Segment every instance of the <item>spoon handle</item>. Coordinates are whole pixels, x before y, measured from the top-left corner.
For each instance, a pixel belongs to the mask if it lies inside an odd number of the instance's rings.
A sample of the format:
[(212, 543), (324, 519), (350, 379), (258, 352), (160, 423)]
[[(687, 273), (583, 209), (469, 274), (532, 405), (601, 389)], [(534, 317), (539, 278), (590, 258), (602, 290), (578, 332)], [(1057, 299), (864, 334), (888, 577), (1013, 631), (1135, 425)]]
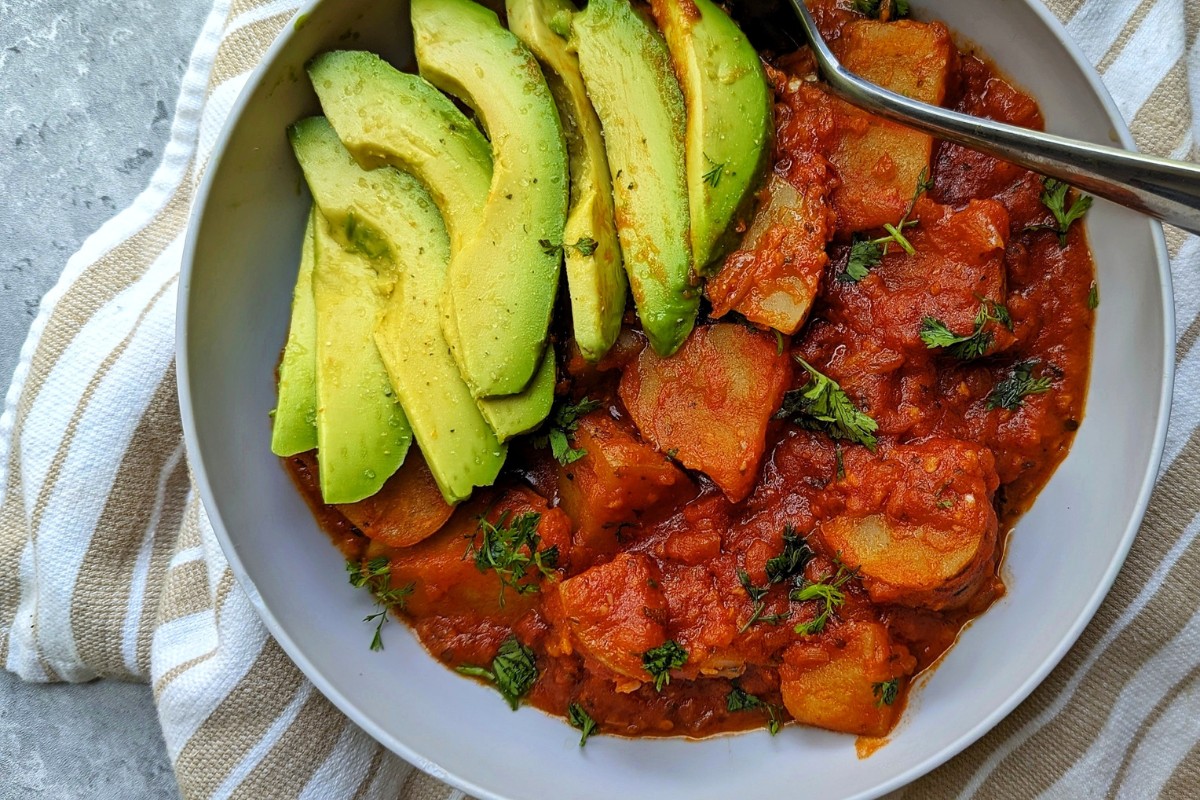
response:
[(803, 0), (790, 0), (812, 47), (823, 76), (836, 95), (873, 114), (1002, 159), (1068, 183), (1077, 188), (1200, 235), (1200, 165), (1136, 153), (979, 118), (923, 103), (877, 86), (844, 69), (823, 39)]

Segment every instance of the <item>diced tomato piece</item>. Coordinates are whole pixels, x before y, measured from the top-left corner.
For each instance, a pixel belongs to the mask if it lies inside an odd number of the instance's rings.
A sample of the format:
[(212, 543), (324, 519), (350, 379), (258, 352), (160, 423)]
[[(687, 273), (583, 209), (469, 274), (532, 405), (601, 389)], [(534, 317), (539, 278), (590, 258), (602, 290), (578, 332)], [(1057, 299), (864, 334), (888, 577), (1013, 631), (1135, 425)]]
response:
[[(859, 283), (834, 283), (830, 290), (830, 320), (843, 322), (897, 353), (925, 353), (928, 348), (920, 337), (923, 320), (928, 316), (940, 320), (956, 335), (972, 335), (982, 304), (1003, 303), (1006, 295), (1005, 253), (1009, 232), (1008, 214), (1002, 205), (994, 200), (974, 201), (958, 210), (923, 199), (917, 203), (914, 216), (918, 224), (904, 232), (916, 252), (911, 256), (893, 244), (888, 255)], [(1006, 327), (990, 321), (985, 329), (994, 338), (989, 354), (1005, 348), (1015, 340)]]
[(454, 508), (446, 503), (420, 451), (414, 447), (409, 452), (403, 465), (383, 486), (377, 494), (355, 503), (338, 505), (337, 509), (354, 525), (367, 536), (392, 547), (405, 547), (413, 545), (437, 532), (453, 514)]
[[(414, 590), (407, 602), (408, 609), (416, 616), (436, 614), (449, 615), (467, 613), (511, 619), (521, 615), (537, 602), (537, 592), (521, 593), (510, 587), (504, 587), (493, 569), (480, 571), (468, 549), (472, 542), (480, 542), (479, 519), (484, 516), (495, 525), (507, 514), (509, 522), (526, 513), (540, 514), (537, 531), (541, 539), (539, 550), (558, 547), (560, 565), (566, 561), (570, 547), (570, 521), (560, 509), (548, 507), (545, 500), (526, 488), (505, 491), (498, 499), (486, 492), (479, 493), (456, 511), (450, 520), (438, 533), (414, 546), (390, 551), (393, 587), (413, 583)], [(536, 567), (530, 565), (522, 582), (546, 591), (554, 579), (542, 576)]]
[(623, 374), (619, 393), (643, 437), (662, 450), (673, 454), (684, 466), (707, 473), (733, 503), (743, 500), (753, 488), (765, 446), (766, 428), (789, 383), (792, 369), (789, 357), (778, 352), (775, 338), (737, 324), (726, 323), (697, 328), (676, 354), (665, 359), (646, 348)]
[(794, 644), (783, 653), (784, 662), (780, 667), (781, 689), (785, 707), (797, 722), (836, 731), (868, 736), (883, 736), (890, 730), (901, 707), (900, 703), (888, 704), (880, 701), (884, 686), (891, 679), (901, 679), (913, 670), (913, 660), (902, 647), (892, 645), (886, 628), (874, 622), (854, 621), (845, 623), (828, 632), (817, 641)]
[(665, 624), (668, 616), (666, 601), (660, 588), (660, 575), (654, 564), (645, 555), (622, 553), (608, 563), (593, 567), (559, 585), (555, 602), (548, 604), (547, 610), (560, 634), (559, 647), (572, 647), (584, 656), (586, 663), (597, 665), (614, 676), (618, 692), (632, 691), (652, 677), (643, 668), (642, 654), (666, 642)]
[(610, 551), (616, 546), (618, 529), (622, 524), (640, 522), (647, 512), (662, 504), (670, 508), (693, 491), (692, 484), (684, 472), (658, 451), (639, 440), (601, 409), (583, 417), (573, 438), (573, 446), (586, 452), (578, 461), (559, 467), (560, 506), (574, 522), (576, 545), (598, 552)]

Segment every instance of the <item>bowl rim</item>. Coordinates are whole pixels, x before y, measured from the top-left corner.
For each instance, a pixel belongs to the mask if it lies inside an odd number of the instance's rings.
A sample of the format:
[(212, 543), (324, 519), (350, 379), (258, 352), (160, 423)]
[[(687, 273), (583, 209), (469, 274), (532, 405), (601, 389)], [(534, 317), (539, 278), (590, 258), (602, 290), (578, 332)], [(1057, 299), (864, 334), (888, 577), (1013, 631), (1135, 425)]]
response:
[[(201, 501), (230, 568), (265, 627), (301, 672), (333, 705), (380, 744), (418, 768), (481, 800), (509, 800), (503, 796), (443, 769), (369, 719), (315, 667), (295, 641), (289, 637), (249, 577), (224, 524), (206, 470), (193, 411), (188, 340), (190, 289), (201, 225), (219, 167), (233, 133), (269, 70), (296, 32), (295, 25), (287, 24), (254, 68), (226, 118), (194, 198), (181, 260), (176, 321), (176, 374), (185, 445)], [(1039, 686), (1075, 644), (1113, 586), (1142, 523), (1161, 468), (1174, 389), (1176, 339), (1175, 309), (1168, 248), (1162, 224), (1149, 218), (1163, 312), (1163, 360), (1153, 446), (1131, 516), (1109, 566), (1065, 636), (1032, 673), (989, 714), (948, 745), (882, 783), (851, 796), (846, 800), (871, 800), (909, 784), (963, 752), (1003, 720)], [(1083, 76), (1111, 122), (1117, 143), (1127, 150), (1138, 150), (1131, 132), (1099, 74), (1067, 31), (1065, 26), (1040, 0), (1022, 0), (1056, 38)], [(291, 19), (300, 19), (328, 0), (303, 0)]]

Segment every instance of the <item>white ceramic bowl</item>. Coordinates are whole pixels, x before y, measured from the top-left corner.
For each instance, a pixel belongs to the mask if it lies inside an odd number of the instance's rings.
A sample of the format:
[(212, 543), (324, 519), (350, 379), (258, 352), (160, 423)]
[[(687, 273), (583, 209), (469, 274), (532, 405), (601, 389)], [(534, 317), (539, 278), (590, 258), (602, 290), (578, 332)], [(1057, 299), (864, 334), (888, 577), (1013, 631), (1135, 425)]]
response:
[[(178, 335), (179, 384), (188, 447), (203, 499), (231, 565), (273, 635), (317, 687), (353, 720), (399, 755), (480, 798), (708, 798), (794, 796), (798, 786), (823, 799), (875, 797), (936, 767), (985, 733), (1032, 691), (1078, 637), (1116, 576), (1142, 517), (1164, 442), (1171, 387), (1174, 330), (1166, 253), (1160, 227), (1133, 213), (1098, 201), (1088, 220), (1101, 291), (1087, 416), (1069, 456), (1012, 537), (1005, 573), (1010, 594), (972, 625), (912, 701), (890, 743), (866, 760), (858, 759), (852, 737), (790, 726), (776, 738), (758, 732), (699, 741), (598, 738), (581, 751), (577, 731), (531, 708), (512, 713), (492, 690), (463, 679), (435, 662), (401, 624), (388, 626), (385, 652), (369, 652), (369, 634), (360, 621), (369, 610), (368, 596), (347, 584), (341, 558), (320, 530), (269, 448), (268, 410), (274, 406), (273, 370), (284, 338), (307, 203), (285, 134), (288, 123), (319, 110), (303, 72), (305, 61), (325, 49), (352, 46), (375, 50), (399, 65), (412, 63), (406, 2), (395, 0), (325, 0), (306, 4), (306, 22), (277, 42), (239, 100), (207, 173), (192, 222), (183, 272)], [(1040, 100), (1050, 131), (1132, 147), (1131, 136), (1094, 72), (1038, 0), (1015, 0), (986, 4), (920, 0), (920, 16), (943, 19), (965, 40), (975, 42), (1005, 71)]]

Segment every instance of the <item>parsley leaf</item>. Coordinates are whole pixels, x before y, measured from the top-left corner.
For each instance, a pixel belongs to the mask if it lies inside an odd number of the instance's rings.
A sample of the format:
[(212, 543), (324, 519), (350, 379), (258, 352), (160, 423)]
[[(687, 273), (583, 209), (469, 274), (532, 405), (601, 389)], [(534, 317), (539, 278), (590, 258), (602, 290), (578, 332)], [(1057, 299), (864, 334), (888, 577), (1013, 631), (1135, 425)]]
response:
[(501, 644), (489, 670), (481, 667), (465, 665), (457, 668), (458, 673), (483, 678), (492, 682), (513, 710), (517, 710), (521, 700), (533, 686), (538, 677), (534, 654), (531, 649), (521, 644), (515, 636), (511, 636)]
[(868, 17), (886, 21), (890, 19), (898, 19), (908, 16), (910, 9), (908, 0), (854, 0), (853, 8), (860, 13)]
[(346, 568), (349, 574), (349, 582), (356, 588), (367, 588), (381, 610), (364, 618), (364, 622), (377, 622), (370, 648), (373, 652), (383, 650), (381, 631), (391, 610), (402, 610), (415, 587), (413, 583), (393, 588), (391, 582), (390, 562), (386, 556), (380, 556), (371, 559), (365, 563), (351, 560), (347, 561)]
[[(855, 235), (853, 239), (845, 270), (837, 274), (836, 279), (842, 282), (859, 282), (869, 274), (869, 270), (877, 266), (888, 252), (892, 244), (898, 245), (909, 255), (915, 255), (916, 251), (903, 232), (905, 228), (917, 225), (917, 221), (909, 219), (920, 196), (932, 189), (934, 185), (927, 168), (920, 173), (914, 192), (904, 213), (897, 224), (886, 223), (882, 226), (889, 235), (874, 239), (861, 239)], [(879, 1), (875, 0), (874, 6), (878, 11)], [(907, 14), (907, 4), (902, 15)]]
[(876, 706), (880, 707), (884, 705), (890, 706), (893, 705), (898, 696), (899, 688), (899, 681), (896, 677), (887, 681), (874, 683), (872, 687), (876, 700)]
[(644, 668), (654, 679), (655, 690), (661, 692), (662, 688), (670, 682), (670, 671), (684, 666), (688, 659), (688, 653), (675, 640), (669, 640), (662, 644), (643, 653), (642, 658)]
[(736, 712), (763, 709), (768, 713), (768, 730), (772, 736), (776, 735), (782, 727), (781, 710), (777, 705), (766, 703), (756, 696), (745, 691), (735, 681), (726, 699), (727, 712)]
[(808, 372), (810, 379), (805, 388), (790, 391), (786, 393), (780, 411), (775, 414), (775, 419), (791, 419), (796, 425), (825, 432), (835, 439), (842, 439), (861, 444), (874, 451), (876, 444), (877, 423), (869, 416), (855, 407), (838, 383), (820, 373), (797, 355), (796, 360)]
[(1060, 247), (1066, 247), (1068, 230), (1073, 223), (1083, 218), (1093, 203), (1093, 196), (1077, 194), (1069, 209), (1067, 205), (1068, 194), (1071, 188), (1068, 184), (1046, 176), (1042, 181), (1043, 189), (1039, 200), (1052, 213), (1056, 224), (1039, 224), (1026, 226), (1025, 231), (1034, 231), (1045, 230), (1055, 232), (1058, 236)]
[[(541, 515), (535, 512), (527, 512), (515, 517), (506, 511), (494, 525), (484, 517), (480, 517), (477, 533), (468, 535), (471, 539), (465, 558), (473, 555), (476, 567), (482, 572), (493, 569), (501, 581), (499, 604), (503, 608), (506, 587), (514, 589), (518, 594), (526, 594), (539, 590), (535, 582), (526, 580), (528, 569), (533, 565), (545, 578), (553, 575), (552, 569), (557, 565), (559, 553), (556, 545), (540, 550), (541, 538), (537, 531)], [(475, 536), (482, 532), (482, 541), (476, 545)]]
[(790, 611), (769, 615), (764, 615), (765, 607), (765, 597), (771, 586), (758, 587), (754, 586), (748, 573), (739, 569), (737, 573), (739, 582), (748, 595), (753, 604), (751, 616), (740, 628), (738, 632), (743, 633), (755, 624), (760, 622), (768, 624), (777, 625), (790, 618)]
[(1087, 307), (1091, 310), (1097, 309), (1099, 304), (1099, 295), (1097, 282), (1093, 281), (1090, 286), (1087, 298)]
[(790, 524), (784, 526), (783, 539), (784, 547), (782, 553), (768, 560), (765, 568), (769, 582), (773, 584), (780, 583), (803, 570), (814, 554), (803, 538), (798, 535), (794, 527)]
[(990, 321), (1003, 325), (1011, 330), (1012, 324), (1011, 317), (1005, 305), (985, 300), (974, 320), (974, 329), (970, 334), (962, 335), (954, 334), (942, 320), (929, 316), (923, 318), (919, 336), (929, 349), (945, 348), (950, 355), (960, 360), (967, 361), (982, 357), (993, 344), (995, 336), (985, 328)]
[(590, 716), (583, 706), (578, 703), (571, 703), (568, 707), (567, 717), (570, 725), (581, 731), (581, 737), (579, 743), (579, 747), (584, 747), (588, 738), (596, 731), (598, 726), (594, 719)]
[(793, 590), (790, 595), (790, 600), (797, 602), (815, 600), (823, 604), (821, 612), (813, 619), (808, 622), (798, 624), (795, 628), (796, 633), (807, 636), (816, 635), (823, 631), (834, 610), (845, 602), (845, 595), (841, 588), (857, 574), (857, 569), (849, 570), (839, 561), (836, 574), (816, 583), (808, 583)]
[(987, 410), (1002, 408), (1011, 411), (1016, 411), (1022, 406), (1025, 397), (1048, 392), (1052, 384), (1052, 378), (1044, 376), (1033, 378), (1033, 370), (1041, 363), (1037, 359), (1032, 359), (1015, 364), (1012, 373), (994, 387), (987, 397)]
[(577, 430), (579, 418), (601, 407), (601, 402), (589, 400), (586, 396), (576, 404), (567, 403), (559, 405), (554, 412), (547, 434), (535, 438), (532, 443), (537, 447), (550, 446), (553, 457), (564, 466), (575, 462), (587, 454), (586, 449), (578, 449), (570, 447), (569, 436)]
[(712, 188), (716, 188), (721, 180), (725, 166), (725, 162), (714, 162), (711, 158), (704, 154), (705, 159), (711, 167), (709, 170), (702, 175), (702, 180)]
[(874, 240), (866, 240), (854, 237), (845, 269), (836, 275), (838, 281), (856, 283), (867, 277), (869, 271), (880, 263), (884, 254), (884, 248), (880, 243)]

